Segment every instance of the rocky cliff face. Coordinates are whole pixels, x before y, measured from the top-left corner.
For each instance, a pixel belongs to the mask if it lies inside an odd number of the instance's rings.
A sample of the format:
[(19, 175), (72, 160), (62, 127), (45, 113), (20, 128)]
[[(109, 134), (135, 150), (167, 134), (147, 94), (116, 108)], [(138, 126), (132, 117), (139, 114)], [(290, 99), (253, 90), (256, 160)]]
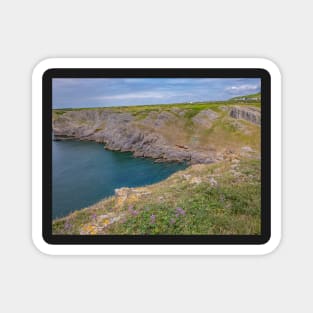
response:
[(260, 125), (261, 123), (261, 113), (259, 109), (255, 107), (249, 107), (235, 106), (231, 108), (230, 112), (230, 116), (237, 119), (243, 119), (255, 124)]
[[(133, 152), (135, 157), (150, 157), (155, 159), (160, 162), (165, 161), (186, 161), (192, 163), (212, 163), (219, 157), (219, 153), (211, 143), (206, 134), (222, 116), (223, 112), (215, 112), (209, 109), (193, 112), (192, 117), (188, 114), (188, 110), (173, 108), (168, 110), (163, 110), (150, 111), (139, 114), (135, 112), (124, 112), (111, 109), (73, 110), (56, 116), (53, 120), (53, 127), (54, 135), (57, 140), (61, 140), (71, 138), (81, 140), (90, 140), (105, 144), (105, 148), (118, 151), (128, 151)], [(254, 123), (259, 123), (260, 119), (260, 113), (250, 108), (243, 109), (235, 107), (230, 110), (230, 117), (243, 118)]]

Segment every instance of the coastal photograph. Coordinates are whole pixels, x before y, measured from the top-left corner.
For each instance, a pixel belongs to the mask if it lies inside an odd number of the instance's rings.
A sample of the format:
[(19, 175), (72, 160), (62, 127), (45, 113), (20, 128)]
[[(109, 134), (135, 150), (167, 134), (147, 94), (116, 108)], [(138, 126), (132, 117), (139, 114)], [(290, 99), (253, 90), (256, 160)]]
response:
[(261, 235), (261, 79), (255, 78), (52, 78), (52, 234), (57, 235)]

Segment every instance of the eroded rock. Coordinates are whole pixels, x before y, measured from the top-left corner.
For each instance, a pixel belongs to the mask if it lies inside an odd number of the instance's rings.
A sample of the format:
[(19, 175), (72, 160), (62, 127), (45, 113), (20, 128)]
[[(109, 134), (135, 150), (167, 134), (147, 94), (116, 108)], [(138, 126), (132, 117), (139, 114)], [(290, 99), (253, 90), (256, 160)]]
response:
[(192, 119), (193, 123), (197, 125), (200, 125), (206, 128), (210, 128), (212, 125), (212, 123), (219, 115), (215, 112), (209, 109), (205, 110), (200, 111), (197, 115), (195, 115)]
[(151, 193), (148, 189), (144, 187), (138, 188), (134, 188), (122, 187), (124, 188), (115, 189), (115, 203), (116, 207), (123, 207), (126, 203), (129, 204), (136, 202), (142, 197), (151, 194)]
[(233, 106), (230, 111), (230, 116), (237, 119), (243, 119), (255, 124), (260, 125), (261, 123), (261, 113), (259, 109), (255, 107), (237, 106)]

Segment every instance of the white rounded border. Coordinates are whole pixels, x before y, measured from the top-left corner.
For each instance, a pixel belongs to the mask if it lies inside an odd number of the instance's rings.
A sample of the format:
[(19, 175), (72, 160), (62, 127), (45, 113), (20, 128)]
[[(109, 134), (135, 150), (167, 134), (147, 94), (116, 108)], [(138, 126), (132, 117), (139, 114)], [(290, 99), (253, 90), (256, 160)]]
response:
[[(282, 147), (281, 132), (282, 126), (281, 115), (281, 76), (278, 68), (271, 60), (260, 58), (54, 58), (44, 60), (37, 64), (33, 71), (32, 80), (32, 236), (34, 245), (43, 253), (51, 255), (262, 255), (272, 252), (279, 244), (281, 237), (281, 167), (281, 155)], [(271, 130), (271, 220), (271, 238), (267, 243), (260, 245), (134, 245), (54, 245), (46, 243), (42, 236), (42, 77), (44, 72), (52, 68), (261, 68), (267, 70), (271, 77), (271, 126), (276, 125)]]

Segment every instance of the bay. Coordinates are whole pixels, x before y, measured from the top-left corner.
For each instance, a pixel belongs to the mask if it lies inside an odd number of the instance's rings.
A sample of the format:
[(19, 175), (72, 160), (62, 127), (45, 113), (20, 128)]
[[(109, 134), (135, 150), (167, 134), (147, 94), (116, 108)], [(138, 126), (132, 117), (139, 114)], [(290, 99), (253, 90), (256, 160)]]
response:
[(175, 172), (186, 168), (186, 165), (181, 163), (155, 163), (153, 159), (143, 158), (136, 158), (129, 152), (119, 152), (106, 150), (103, 145), (94, 142), (82, 141), (53, 141), (52, 146), (52, 215), (53, 219), (62, 217), (76, 210), (92, 205), (104, 198), (109, 196), (114, 195), (114, 189), (124, 187), (135, 187), (147, 185), (155, 183), (165, 179)]

